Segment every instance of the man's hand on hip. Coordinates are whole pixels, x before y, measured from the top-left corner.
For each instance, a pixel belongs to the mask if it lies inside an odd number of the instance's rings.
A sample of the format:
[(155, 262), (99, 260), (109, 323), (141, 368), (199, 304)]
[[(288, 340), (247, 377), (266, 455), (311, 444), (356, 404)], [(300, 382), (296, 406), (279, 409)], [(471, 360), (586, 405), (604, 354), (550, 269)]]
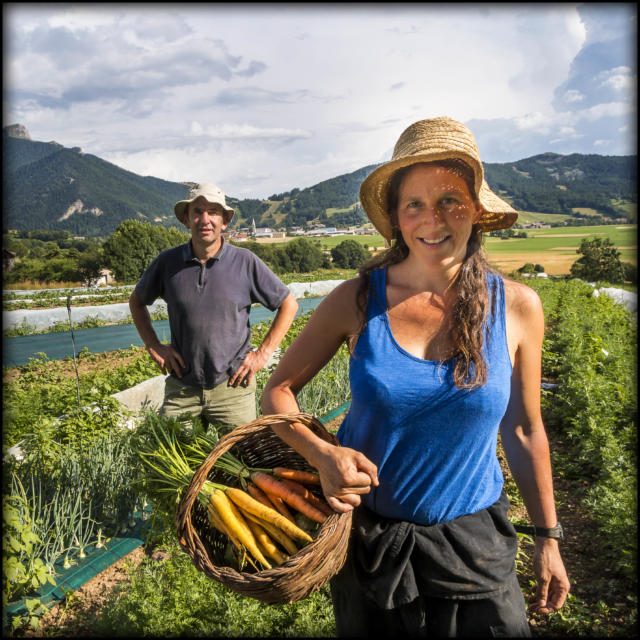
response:
[(171, 345), (166, 345), (160, 344), (154, 347), (146, 347), (149, 354), (162, 370), (163, 374), (174, 373), (178, 378), (182, 378), (182, 369), (186, 368), (182, 357), (178, 351)]
[(229, 386), (237, 387), (239, 385), (248, 386), (254, 374), (266, 364), (269, 358), (269, 357), (259, 350), (257, 350), (248, 352), (243, 362), (233, 375), (230, 378), (228, 382)]

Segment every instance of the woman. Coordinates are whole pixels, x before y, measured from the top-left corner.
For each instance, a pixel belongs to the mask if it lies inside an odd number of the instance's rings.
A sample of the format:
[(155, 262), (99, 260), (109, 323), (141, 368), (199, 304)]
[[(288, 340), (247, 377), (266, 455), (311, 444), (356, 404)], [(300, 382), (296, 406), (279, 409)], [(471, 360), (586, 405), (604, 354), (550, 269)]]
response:
[(534, 565), (538, 584), (529, 609), (545, 614), (562, 607), (570, 586), (559, 552), (548, 443), (540, 414), (541, 350), (545, 324), (540, 299), (530, 287), (505, 279), (488, 267), (482, 251), (482, 232), (512, 226), (518, 213), (488, 188), (474, 137), (465, 126), (447, 117), (415, 122), (400, 135), (391, 160), (374, 170), (361, 185), (360, 200), (370, 220), (392, 246), (360, 270), (360, 277), (342, 283), (318, 307), (295, 342), (288, 349), (263, 392), (263, 413), (297, 413), (296, 394), (330, 359), (344, 341), (350, 346), (351, 407), (338, 432), (340, 447), (325, 443), (300, 424), (274, 426), (275, 431), (319, 471), (324, 495), (334, 511), (354, 510), (352, 536), (346, 565), (332, 581), (331, 590), (339, 635), (363, 636), (382, 633), (447, 636), (530, 635), (523, 597), (515, 575), (516, 532), (507, 518), (508, 501), (496, 452), (498, 431), (511, 470), (536, 530)]

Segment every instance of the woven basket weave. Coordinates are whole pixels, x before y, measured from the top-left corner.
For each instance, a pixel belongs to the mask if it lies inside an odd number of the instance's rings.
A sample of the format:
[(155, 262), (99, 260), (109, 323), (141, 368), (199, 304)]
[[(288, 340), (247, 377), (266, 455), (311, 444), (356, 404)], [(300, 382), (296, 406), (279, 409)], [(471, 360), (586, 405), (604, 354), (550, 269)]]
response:
[(282, 564), (268, 570), (239, 572), (225, 564), (224, 553), (228, 539), (209, 524), (206, 510), (196, 498), (206, 479), (240, 487), (239, 480), (232, 481), (230, 476), (214, 468), (215, 461), (232, 447), (246, 465), (253, 467), (271, 468), (281, 466), (303, 470), (312, 470), (305, 459), (282, 441), (271, 428), (271, 424), (301, 422), (323, 440), (338, 445), (337, 439), (313, 416), (301, 413), (263, 416), (250, 423), (237, 427), (221, 438), (195, 473), (178, 507), (175, 519), (179, 544), (190, 557), (197, 569), (236, 592), (270, 604), (292, 603), (306, 597), (326, 584), (340, 569), (345, 562), (353, 512), (331, 515), (320, 525), (313, 542), (308, 544)]

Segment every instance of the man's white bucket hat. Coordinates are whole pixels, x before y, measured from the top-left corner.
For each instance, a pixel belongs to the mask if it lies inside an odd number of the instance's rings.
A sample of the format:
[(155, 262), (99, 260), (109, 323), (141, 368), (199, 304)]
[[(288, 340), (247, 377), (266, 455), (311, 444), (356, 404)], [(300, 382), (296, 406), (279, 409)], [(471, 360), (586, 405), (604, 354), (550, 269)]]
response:
[(207, 183), (200, 183), (191, 188), (187, 195), (187, 199), (177, 202), (174, 206), (174, 211), (177, 218), (180, 222), (186, 225), (189, 204), (201, 196), (211, 204), (219, 204), (226, 211), (225, 220), (226, 225), (230, 223), (235, 212), (233, 208), (227, 205), (225, 195), (221, 189), (215, 185)]

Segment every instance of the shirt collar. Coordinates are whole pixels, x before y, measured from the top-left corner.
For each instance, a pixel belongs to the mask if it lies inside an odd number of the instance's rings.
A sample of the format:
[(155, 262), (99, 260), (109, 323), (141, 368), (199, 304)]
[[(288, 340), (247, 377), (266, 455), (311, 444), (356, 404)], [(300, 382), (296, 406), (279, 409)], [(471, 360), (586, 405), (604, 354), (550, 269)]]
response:
[[(185, 262), (189, 262), (195, 260), (200, 262), (198, 258), (194, 254), (191, 242), (190, 240), (183, 245), (182, 246), (182, 257)], [(222, 236), (221, 239), (221, 246), (217, 253), (206, 261), (213, 260), (220, 260), (220, 259), (226, 251), (227, 244)]]

